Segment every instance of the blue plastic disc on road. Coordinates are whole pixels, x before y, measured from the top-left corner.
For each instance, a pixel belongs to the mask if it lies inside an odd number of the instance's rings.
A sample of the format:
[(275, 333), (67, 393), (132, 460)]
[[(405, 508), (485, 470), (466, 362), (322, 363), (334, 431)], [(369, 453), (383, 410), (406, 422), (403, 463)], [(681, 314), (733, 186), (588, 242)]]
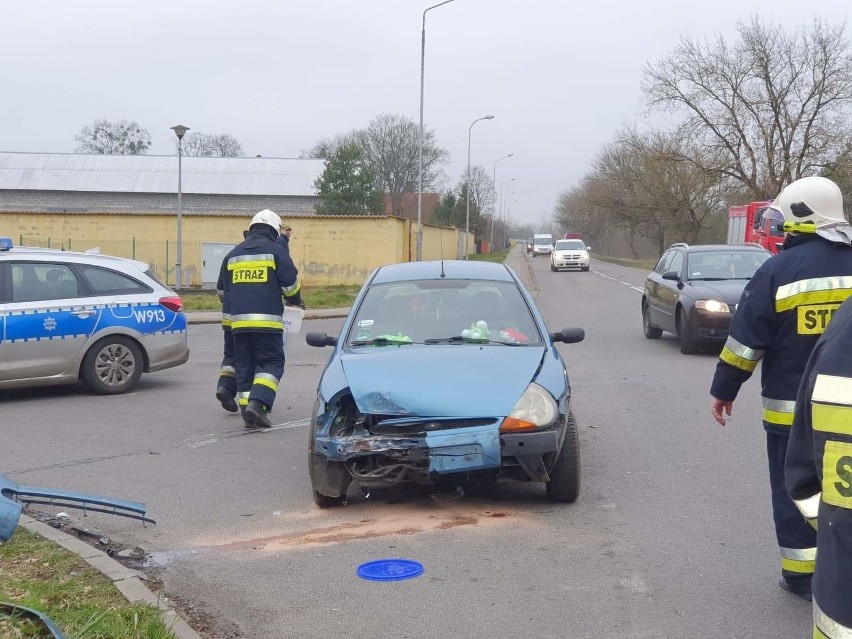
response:
[(363, 579), (375, 581), (394, 581), (410, 579), (420, 576), (424, 571), (423, 565), (416, 561), (405, 559), (383, 559), (364, 563), (357, 568), (357, 575)]

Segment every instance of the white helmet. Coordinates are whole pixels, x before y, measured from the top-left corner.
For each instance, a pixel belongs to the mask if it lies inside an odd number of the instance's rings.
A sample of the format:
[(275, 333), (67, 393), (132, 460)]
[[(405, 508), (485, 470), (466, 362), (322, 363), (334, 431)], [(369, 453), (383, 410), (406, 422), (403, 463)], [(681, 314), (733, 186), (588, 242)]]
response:
[(281, 220), (280, 216), (268, 209), (265, 209), (254, 215), (250, 224), (250, 228), (257, 224), (263, 224), (271, 227), (275, 230), (276, 234), (280, 234)]
[(825, 225), (846, 224), (843, 209), (843, 198), (840, 188), (831, 180), (823, 177), (813, 176), (799, 179), (786, 186), (771, 204), (770, 208), (780, 212), (783, 216), (785, 222), (798, 226), (803, 225), (813, 225), (817, 228)]

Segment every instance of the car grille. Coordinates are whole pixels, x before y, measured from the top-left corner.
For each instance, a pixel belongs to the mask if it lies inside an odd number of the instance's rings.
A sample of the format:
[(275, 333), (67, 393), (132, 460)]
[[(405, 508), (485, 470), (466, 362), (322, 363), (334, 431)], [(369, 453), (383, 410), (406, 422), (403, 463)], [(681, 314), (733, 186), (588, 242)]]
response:
[(379, 422), (368, 429), (372, 435), (403, 436), (409, 436), (424, 435), (429, 432), (466, 428), (496, 424), (498, 420), (493, 418), (470, 418), (466, 419), (434, 420), (412, 422)]

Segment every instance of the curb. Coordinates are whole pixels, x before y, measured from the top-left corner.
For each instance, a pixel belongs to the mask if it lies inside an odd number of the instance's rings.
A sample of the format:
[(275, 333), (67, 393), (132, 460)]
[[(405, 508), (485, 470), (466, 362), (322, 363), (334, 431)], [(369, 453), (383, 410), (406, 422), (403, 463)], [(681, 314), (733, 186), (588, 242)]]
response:
[(162, 613), (164, 623), (177, 639), (202, 639), (175, 610), (169, 607), (166, 598), (151, 591), (143, 582), (141, 573), (126, 567), (103, 552), (93, 547), (74, 536), (51, 527), (28, 516), (21, 515), (21, 525), (27, 530), (53, 542), (79, 557), (83, 561), (109, 579), (127, 600), (132, 603), (143, 603), (159, 609)]

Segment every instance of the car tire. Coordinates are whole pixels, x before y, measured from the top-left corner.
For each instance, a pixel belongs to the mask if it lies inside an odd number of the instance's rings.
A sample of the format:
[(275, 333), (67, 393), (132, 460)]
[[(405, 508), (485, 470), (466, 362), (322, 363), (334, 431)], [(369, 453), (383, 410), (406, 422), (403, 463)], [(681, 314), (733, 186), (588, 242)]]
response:
[(591, 267), (584, 267), (586, 268), (582, 268), (580, 269), (584, 272), (589, 272), (590, 268)]
[(680, 306), (678, 318), (679, 317), (677, 328), (681, 354), (696, 354), (699, 349), (699, 345), (697, 341), (689, 332), (688, 318), (684, 309)]
[(650, 321), (650, 316), (647, 302), (643, 302), (642, 307), (642, 316), (643, 332), (646, 339), (659, 339), (662, 334), (663, 330), (653, 326)]
[(551, 261), (550, 269), (552, 272), (556, 272), (557, 270)]
[(81, 379), (92, 392), (102, 395), (114, 395), (128, 392), (139, 382), (144, 368), (144, 360), (141, 348), (133, 339), (119, 335), (112, 335), (104, 338), (95, 343), (87, 352), (82, 362), (80, 374)]
[(313, 490), (313, 498), (316, 505), (320, 508), (324, 509), (342, 506), (346, 504), (347, 500), (346, 496), (331, 497), (318, 492), (319, 491)]
[(565, 436), (560, 450), (553, 466), (549, 472), (550, 481), (546, 483), (546, 491), (548, 499), (555, 502), (572, 503), (578, 498), (580, 486), (580, 466), (579, 439), (576, 422), (573, 413), (569, 412), (567, 418)]

